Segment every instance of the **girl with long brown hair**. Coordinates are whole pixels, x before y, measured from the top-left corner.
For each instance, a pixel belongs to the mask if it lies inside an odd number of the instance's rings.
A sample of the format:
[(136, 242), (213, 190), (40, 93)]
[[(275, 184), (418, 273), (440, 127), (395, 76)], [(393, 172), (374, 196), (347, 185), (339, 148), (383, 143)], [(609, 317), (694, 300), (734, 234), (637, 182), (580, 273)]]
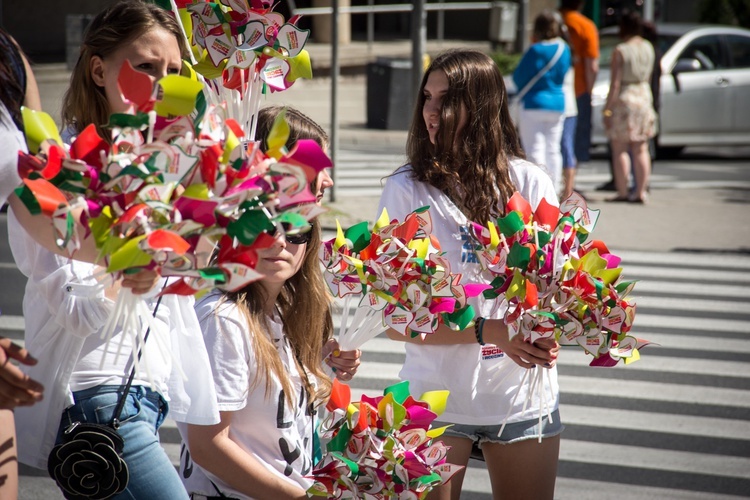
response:
[[(483, 223), (502, 215), (506, 203), (516, 190), (535, 208), (543, 198), (557, 205), (555, 190), (549, 177), (541, 168), (524, 160), (507, 105), (507, 95), (501, 75), (493, 61), (480, 51), (454, 50), (440, 55), (431, 63), (422, 80), (407, 144), (408, 163), (389, 177), (381, 197), (379, 211), (386, 207), (390, 216), (401, 220), (412, 210), (429, 205), (433, 224), (433, 232), (450, 262), (452, 272), (462, 274), (461, 283), (485, 283), (493, 279), (482, 271), (466, 225), (471, 221)], [(557, 377), (554, 365), (559, 346), (555, 343), (527, 344), (520, 335), (513, 336), (501, 319), (503, 311), (492, 300), (472, 299), (477, 324), (483, 324), (483, 337), (473, 330), (453, 331), (443, 325), (424, 340), (405, 336), (393, 330), (387, 331), (389, 338), (406, 342), (406, 358), (399, 377), (409, 381), (413, 395), (433, 390), (450, 390), (446, 411), (440, 416), (444, 424), (453, 424), (441, 439), (451, 447), (447, 458), (450, 463), (466, 465), (475, 446), (480, 447), (489, 471), (494, 497), (546, 499), (553, 496), (562, 424), (559, 419)], [(532, 403), (524, 407), (529, 388), (522, 383), (524, 370), (517, 370), (517, 366), (528, 368), (541, 365), (549, 367), (549, 384), (542, 396), (531, 395)], [(459, 499), (464, 472), (433, 493), (434, 497)], [(552, 421), (539, 419), (539, 407), (552, 409)], [(541, 433), (542, 443), (535, 439)]]
[(187, 449), (183, 448), (181, 470), (184, 484), (191, 494), (213, 497), (252, 498), (306, 498), (305, 490), (312, 484), (305, 477), (312, 468), (314, 420), (315, 409), (326, 401), (332, 384), (322, 369), (322, 349), (332, 327), (328, 317), (329, 297), (318, 259), (321, 236), (318, 222), (313, 220), (311, 231), (287, 236), (281, 228), (273, 235), (268, 235), (270, 246), (252, 251), (257, 259), (256, 270), (265, 276), (235, 293), (212, 292), (197, 303), (196, 309), (211, 362), (221, 420), (217, 425), (179, 425)]

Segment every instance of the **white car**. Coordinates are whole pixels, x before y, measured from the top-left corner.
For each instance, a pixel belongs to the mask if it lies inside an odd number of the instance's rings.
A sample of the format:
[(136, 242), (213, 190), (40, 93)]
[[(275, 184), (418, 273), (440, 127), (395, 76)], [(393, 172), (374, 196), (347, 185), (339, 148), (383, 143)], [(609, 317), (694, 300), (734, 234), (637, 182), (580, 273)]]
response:
[[(750, 30), (725, 26), (668, 24), (657, 24), (658, 45), (662, 54), (660, 86), (659, 132), (656, 143), (660, 155), (677, 155), (686, 145), (750, 145)], [(620, 40), (617, 27), (609, 27), (600, 31), (600, 70), (592, 94), (592, 145), (603, 145), (608, 142), (603, 129), (601, 112), (609, 90), (611, 53)]]

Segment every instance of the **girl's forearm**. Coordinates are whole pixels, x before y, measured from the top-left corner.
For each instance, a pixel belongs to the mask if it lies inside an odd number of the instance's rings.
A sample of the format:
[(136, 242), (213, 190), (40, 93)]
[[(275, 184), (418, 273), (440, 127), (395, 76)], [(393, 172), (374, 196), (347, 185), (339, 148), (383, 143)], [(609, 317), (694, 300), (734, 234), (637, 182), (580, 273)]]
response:
[(255, 458), (247, 453), (228, 437), (228, 432), (223, 432), (210, 436), (206, 431), (211, 428), (207, 426), (188, 425), (188, 438), (192, 459), (203, 468), (220, 478), (234, 489), (254, 498), (301, 499), (307, 498), (306, 491), (299, 486), (292, 484), (272, 473)]

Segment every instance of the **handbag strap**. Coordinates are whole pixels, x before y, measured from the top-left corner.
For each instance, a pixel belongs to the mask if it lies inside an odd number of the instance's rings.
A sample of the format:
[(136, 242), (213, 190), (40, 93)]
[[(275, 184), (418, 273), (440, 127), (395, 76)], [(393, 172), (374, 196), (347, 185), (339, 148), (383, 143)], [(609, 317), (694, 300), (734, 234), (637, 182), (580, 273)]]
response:
[[(118, 400), (112, 420), (109, 425), (116, 430), (120, 428), (120, 422), (119, 418), (122, 412), (128, 394), (134, 379), (137, 363), (140, 362), (145, 344), (149, 336), (151, 328), (149, 327), (145, 332), (143, 342), (138, 350), (137, 356), (133, 353), (131, 353), (131, 357), (134, 361), (133, 366), (129, 375), (127, 383), (123, 387), (123, 391)], [(160, 295), (154, 308), (152, 316), (156, 317), (157, 312), (162, 300), (163, 295)], [(168, 280), (166, 278), (161, 290), (163, 291), (167, 284)]]
[(548, 62), (514, 97), (518, 103), (540, 78), (546, 74), (557, 62), (563, 54), (565, 44), (563, 42), (559, 42), (556, 52), (552, 58)]

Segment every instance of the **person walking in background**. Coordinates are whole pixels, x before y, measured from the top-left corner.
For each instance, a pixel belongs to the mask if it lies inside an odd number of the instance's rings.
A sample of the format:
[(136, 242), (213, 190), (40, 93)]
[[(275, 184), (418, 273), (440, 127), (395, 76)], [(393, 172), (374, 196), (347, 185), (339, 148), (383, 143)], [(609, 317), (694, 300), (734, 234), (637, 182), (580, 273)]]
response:
[(575, 91), (578, 111), (575, 138), (575, 155), (579, 164), (590, 161), (591, 134), (591, 116), (592, 110), (591, 101), (592, 91), (599, 69), (599, 37), (596, 24), (579, 12), (586, 0), (561, 0), (560, 12), (567, 27), (573, 54), (574, 54), (573, 64), (575, 72)]
[(563, 84), (571, 62), (571, 54), (570, 49), (561, 37), (561, 24), (558, 14), (545, 9), (534, 20), (533, 39), (534, 43), (523, 56), (513, 75), (514, 82), (523, 94), (518, 126), (522, 144), (528, 158), (533, 162), (546, 168), (553, 182), (556, 192), (560, 191), (562, 180), (562, 168), (561, 141), (563, 130), (565, 103)]
[[(563, 90), (565, 101), (563, 129), (560, 147), (562, 159), (563, 186), (560, 199), (565, 200), (572, 194), (575, 188), (575, 181), (577, 170), (577, 159), (575, 153), (575, 139), (578, 113), (575, 90), (575, 70), (572, 64), (566, 73), (563, 85)], [(572, 50), (569, 33), (566, 25), (562, 21), (560, 16), (561, 36)], [(572, 52), (572, 61), (575, 58)]]
[[(645, 203), (651, 168), (651, 160), (647, 142), (656, 134), (656, 116), (652, 101), (651, 77), (655, 58), (654, 48), (650, 42), (641, 37), (642, 27), (640, 15), (634, 11), (625, 11), (621, 17), (619, 35), (623, 42), (617, 45), (612, 54), (610, 90), (602, 113), (605, 130), (611, 145), (615, 184), (617, 196), (607, 201)], [(636, 185), (633, 193), (628, 193), (629, 177), (632, 169)]]
[[(539, 166), (525, 161), (508, 108), (506, 87), (496, 65), (485, 53), (469, 50), (453, 50), (437, 56), (424, 74), (408, 137), (407, 152), (409, 163), (396, 170), (387, 180), (379, 203), (378, 214), (386, 207), (391, 218), (403, 221), (412, 210), (430, 205), (433, 235), (438, 239), (453, 272), (462, 276), (461, 283), (478, 283), (491, 281), (474, 255), (466, 225), (471, 221), (488, 221), (503, 215), (505, 204), (516, 190), (536, 208), (543, 199), (555, 206), (558, 200), (550, 178)], [(475, 319), (483, 326), (483, 340), (471, 329), (455, 331), (444, 325), (422, 340), (387, 329), (388, 338), (406, 343), (406, 358), (398, 377), (409, 382), (414, 395), (434, 390), (450, 390), (445, 412), (435, 426), (451, 424), (441, 438), (449, 448), (447, 462), (467, 466), (474, 445), (479, 445), (489, 472), (494, 498), (553, 499), (562, 426), (558, 409), (559, 393), (555, 361), (559, 347), (555, 342), (526, 343), (520, 334), (512, 336), (501, 318), (505, 312), (492, 301), (479, 297), (468, 299), (480, 317)], [(522, 383), (524, 369), (538, 365), (549, 367), (550, 384), (526, 407), (527, 386)], [(459, 499), (466, 468), (435, 492), (436, 499)], [(540, 418), (541, 405), (551, 410), (551, 420)], [(498, 436), (505, 420), (507, 424)]]

